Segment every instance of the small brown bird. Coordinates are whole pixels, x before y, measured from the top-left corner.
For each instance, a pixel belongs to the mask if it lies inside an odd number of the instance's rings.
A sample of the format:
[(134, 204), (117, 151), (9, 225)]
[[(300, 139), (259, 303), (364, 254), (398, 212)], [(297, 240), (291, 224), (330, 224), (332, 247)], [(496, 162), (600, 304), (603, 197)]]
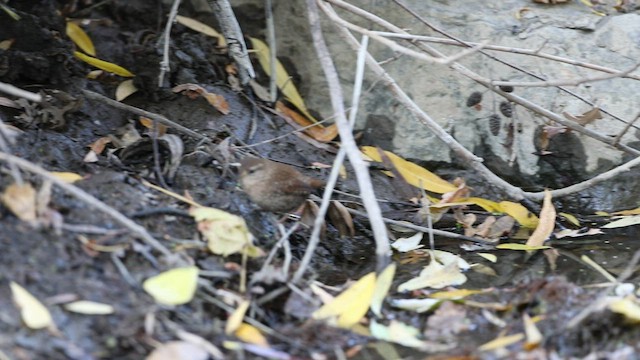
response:
[(240, 172), (240, 182), (244, 191), (254, 203), (264, 210), (275, 212), (286, 212), (295, 210), (306, 200), (310, 193), (325, 186), (325, 182), (302, 174), (292, 167), (287, 165), (263, 159), (248, 157), (241, 161)]

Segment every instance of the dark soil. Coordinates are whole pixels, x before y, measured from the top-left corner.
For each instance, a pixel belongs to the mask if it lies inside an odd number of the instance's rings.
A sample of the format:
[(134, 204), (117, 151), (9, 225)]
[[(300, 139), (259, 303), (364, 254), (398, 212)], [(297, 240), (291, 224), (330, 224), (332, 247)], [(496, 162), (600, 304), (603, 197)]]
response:
[[(0, 40), (13, 39), (12, 47), (0, 51), (0, 81), (34, 92), (54, 94), (46, 104), (25, 104), (20, 110), (0, 106), (2, 121), (23, 131), (10, 148), (12, 154), (51, 171), (73, 172), (85, 177), (74, 184), (139, 223), (167, 247), (192, 259), (199, 268), (212, 274), (191, 303), (173, 308), (159, 307), (140, 287), (143, 280), (171, 267), (168, 261), (112, 218), (54, 186), (49, 206), (62, 216), (63, 228), (34, 227), (16, 218), (7, 208), (0, 208), (0, 350), (12, 359), (142, 359), (159, 343), (176, 340), (176, 328), (199, 335), (223, 350), (228, 358), (260, 357), (247, 352), (224, 349), (223, 342), (234, 337), (225, 335), (223, 328), (229, 314), (221, 305), (220, 290), (238, 292), (242, 258), (236, 254), (226, 258), (210, 254), (199, 237), (187, 205), (142, 185), (143, 178), (158, 185), (152, 152), (148, 145), (126, 157), (111, 144), (93, 163), (83, 161), (89, 146), (101, 137), (119, 134), (125, 127), (136, 128), (151, 145), (149, 130), (142, 126), (135, 115), (87, 98), (82, 90), (90, 90), (112, 98), (121, 78), (106, 75), (94, 81), (85, 78), (91, 67), (73, 57), (74, 45), (65, 34), (65, 17), (95, 19), (86, 29), (97, 48), (98, 57), (121, 65), (136, 74), (134, 81), (139, 91), (123, 102), (164, 116), (209, 138), (209, 146), (169, 128), (184, 141), (185, 152), (175, 177), (165, 179), (173, 193), (188, 193), (196, 202), (243, 216), (257, 239), (257, 245), (268, 251), (280, 236), (273, 214), (262, 212), (238, 188), (236, 167), (228, 166), (249, 151), (297, 166), (308, 175), (326, 179), (329, 170), (311, 170), (311, 163), (332, 164), (334, 154), (292, 135), (247, 150), (234, 147), (266, 141), (294, 130), (247, 89), (236, 93), (228, 83), (226, 66), (232, 63), (213, 39), (176, 24), (171, 35), (171, 67), (166, 88), (156, 87), (162, 48), (158, 44), (169, 8), (156, 1), (108, 2), (95, 7), (81, 5), (94, 2), (16, 1), (9, 3), (22, 18), (17, 22), (0, 10)], [(583, 289), (562, 277), (553, 277), (543, 257), (523, 260), (516, 252), (497, 278), (487, 281), (485, 275), (471, 274), (471, 286), (501, 286), (498, 290), (474, 300), (510, 305), (498, 312), (509, 332), (522, 331), (522, 313), (548, 316), (539, 326), (546, 337), (542, 348), (561, 357), (584, 356), (599, 348), (605, 355), (628, 344), (640, 351), (638, 329), (621, 324), (619, 317), (606, 313), (595, 319), (587, 319), (580, 330), (561, 330), (561, 326), (594, 300), (596, 291)], [(254, 307), (250, 316), (273, 330), (267, 336), (273, 348), (297, 358), (333, 358), (350, 349), (361, 358), (380, 358), (375, 340), (309, 320), (304, 300), (289, 290)], [(374, 245), (366, 219), (355, 218), (356, 237), (344, 238), (330, 225), (306, 277), (336, 286), (374, 270)], [(427, 340), (451, 345), (440, 353), (463, 358), (494, 358), (498, 355), (479, 352), (476, 347), (495, 338), (502, 329), (485, 318), (479, 308), (465, 308), (467, 327), (434, 331), (438, 320), (446, 322), (443, 312), (416, 314), (385, 309), (385, 315), (424, 330)], [(18, 311), (11, 300), (10, 281), (21, 284), (49, 308), (59, 332), (29, 330), (22, 322)], [(411, 210), (384, 175), (374, 170), (374, 186), (382, 204), (385, 216), (397, 219), (412, 219)], [(170, 91), (172, 86), (192, 82), (224, 97), (231, 107), (228, 115), (223, 115), (200, 98), (194, 99)], [(70, 313), (59, 306), (62, 298), (86, 299), (113, 305), (117, 312), (108, 316), (89, 316)], [(302, 228), (290, 237), (294, 271), (303, 255), (310, 231)], [(255, 300), (284, 284), (263, 280), (251, 282), (247, 296)], [(351, 170), (338, 186), (342, 191), (358, 194)], [(214, 25), (212, 14), (193, 14), (186, 4), (180, 13)], [(5, 189), (13, 180), (4, 163), (0, 177), (0, 189)], [(420, 359), (427, 355), (398, 346), (398, 354)], [(395, 283), (417, 275), (418, 270), (404, 267)], [(260, 269), (263, 258), (248, 261), (249, 278)], [(24, 179), (38, 187), (44, 182), (38, 176), (23, 171)], [(117, 251), (101, 252), (86, 243), (119, 247)], [(443, 246), (460, 253), (457, 244), (443, 242)], [(161, 164), (168, 154), (160, 148)], [(518, 267), (527, 262), (532, 266), (525, 269)], [(456, 312), (463, 306), (451, 303)], [(301, 290), (313, 297), (306, 287)]]

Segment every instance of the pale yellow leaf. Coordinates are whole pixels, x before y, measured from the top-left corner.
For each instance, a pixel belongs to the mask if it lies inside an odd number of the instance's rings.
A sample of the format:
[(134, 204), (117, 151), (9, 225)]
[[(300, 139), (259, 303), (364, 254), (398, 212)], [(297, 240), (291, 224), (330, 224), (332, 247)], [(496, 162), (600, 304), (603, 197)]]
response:
[(312, 314), (313, 318), (318, 319), (324, 319), (332, 317), (338, 317), (337, 323), (338, 327), (349, 328), (359, 322), (362, 317), (367, 313), (376, 284), (376, 274), (373, 272), (364, 276), (339, 295), (331, 302), (323, 306)]
[(65, 309), (72, 312), (79, 313), (87, 315), (106, 315), (114, 313), (114, 309), (112, 305), (89, 301), (77, 301), (63, 305)]
[(493, 263), (496, 263), (497, 261), (497, 256), (493, 254), (485, 253), (476, 253), (476, 255), (480, 256), (489, 261)]
[[(290, 103), (292, 104), (308, 118), (314, 122), (317, 122), (309, 112), (304, 102), (297, 89), (291, 80), (291, 78), (280, 61), (276, 59), (276, 83), (278, 87), (282, 92)], [(263, 70), (267, 75), (271, 76), (271, 69), (270, 50), (266, 43), (256, 38), (251, 37), (252, 46), (258, 58), (258, 60)]]
[(156, 302), (166, 305), (179, 305), (187, 303), (193, 299), (196, 290), (199, 271), (197, 267), (193, 266), (191, 267), (186, 267), (169, 270), (147, 279), (143, 283), (143, 289), (154, 298)]
[(613, 300), (608, 305), (609, 309), (614, 312), (623, 315), (627, 319), (635, 323), (640, 323), (640, 305), (636, 299), (632, 297), (625, 297), (625, 298)]
[(185, 341), (170, 341), (159, 346), (144, 359), (147, 360), (205, 360), (209, 359), (209, 355), (205, 349), (195, 344)]
[(518, 342), (524, 339), (525, 335), (521, 333), (505, 336), (501, 336), (482, 345), (478, 349), (481, 351), (490, 351), (500, 349), (509, 346)]
[(535, 348), (543, 341), (543, 336), (529, 315), (525, 312), (523, 315), (523, 321), (526, 338), (525, 348), (528, 350)]
[[(636, 208), (628, 210), (624, 210), (611, 213), (610, 215), (619, 215), (623, 216), (632, 215), (640, 215), (640, 207), (638, 208)], [(610, 214), (604, 213), (604, 216), (608, 216)]]
[(573, 215), (568, 213), (562, 212), (561, 212), (558, 214), (564, 217), (564, 218), (572, 224), (576, 226), (580, 226), (580, 223), (578, 219)]
[(410, 291), (429, 287), (430, 288), (439, 289), (448, 286), (453, 286), (460, 285), (466, 282), (467, 278), (460, 270), (460, 269), (456, 263), (452, 262), (447, 265), (443, 265), (432, 259), (428, 266), (425, 267), (418, 276), (399, 285), (398, 290), (399, 292)]
[(464, 201), (469, 202), (483, 208), (486, 211), (492, 213), (499, 213), (503, 212), (502, 207), (497, 203), (493, 201), (481, 198), (473, 197), (468, 197), (470, 198), (465, 198)]
[(395, 343), (412, 348), (425, 349), (429, 346), (425, 342), (419, 339), (420, 333), (419, 329), (410, 326), (395, 320), (391, 320), (389, 326), (383, 325), (371, 320), (370, 331), (372, 336), (378, 339)]
[(53, 325), (53, 320), (49, 311), (41, 302), (21, 286), (14, 282), (10, 282), (10, 287), (12, 292), (13, 300), (20, 310), (21, 317), (26, 326), (32, 329), (41, 329)]
[(632, 226), (640, 224), (640, 215), (637, 215), (633, 216), (628, 216), (611, 222), (601, 227), (606, 229), (609, 228), (616, 228)]
[(244, 248), (252, 245), (252, 237), (243, 218), (218, 209), (203, 207), (198, 207), (190, 209), (190, 213), (196, 220), (198, 229), (208, 241), (208, 247), (212, 253), (224, 256), (243, 251)]
[(133, 94), (138, 91), (131, 78), (120, 83), (116, 89), (115, 96), (115, 97), (117, 101), (121, 101), (125, 99), (129, 96)]
[(73, 42), (82, 50), (86, 53), (92, 56), (96, 56), (95, 48), (90, 38), (82, 28), (73, 21), (67, 21), (66, 28), (66, 33)]
[(468, 296), (485, 292), (484, 290), (460, 289), (453, 289), (455, 290), (442, 291), (436, 292), (429, 295), (429, 297), (433, 299), (448, 300), (457, 300), (462, 299)]
[(226, 47), (226, 41), (224, 37), (218, 32), (214, 29), (207, 25), (191, 18), (185, 17), (186, 16), (176, 15), (176, 21), (181, 24), (195, 31), (199, 32), (208, 36), (218, 38), (218, 46), (222, 47)]
[(373, 295), (371, 301), (371, 310), (376, 316), (381, 317), (381, 310), (384, 299), (386, 298), (389, 290), (392, 284), (396, 269), (396, 263), (391, 263), (384, 269), (376, 279), (376, 283)]
[(69, 172), (51, 172), (49, 173), (58, 179), (66, 183), (73, 183), (77, 181), (81, 180), (84, 178), (80, 175), (75, 173)]
[(235, 330), (235, 336), (242, 341), (248, 343), (254, 344), (263, 347), (268, 347), (269, 343), (262, 333), (255, 327), (245, 323), (243, 323)]
[(35, 221), (37, 217), (36, 210), (36, 191), (28, 182), (20, 185), (14, 183), (8, 186), (2, 194), (1, 200), (4, 205), (17, 217), (21, 220), (29, 222), (31, 221)]
[(79, 52), (74, 51), (74, 56), (79, 59), (95, 67), (115, 74), (124, 77), (134, 77), (135, 75), (126, 69), (120, 66), (97, 58), (89, 56)]
[(250, 301), (244, 299), (238, 306), (235, 311), (231, 314), (227, 320), (225, 327), (225, 334), (229, 335), (235, 332), (243, 321), (245, 314), (250, 305)]
[(527, 241), (525, 245), (532, 246), (542, 246), (552, 233), (555, 227), (556, 211), (551, 200), (551, 191), (545, 190), (543, 205), (541, 210), (539, 223), (532, 234)]
[[(422, 188), (428, 191), (443, 194), (449, 192), (456, 191), (458, 187), (446, 181), (435, 174), (420, 166), (404, 159), (386, 150), (385, 153), (396, 167), (398, 171), (402, 176), (406, 182), (415, 187)], [(364, 146), (360, 149), (365, 155), (377, 162), (383, 161), (376, 147), (368, 146)], [(391, 172), (385, 172), (387, 175), (392, 176)]]
[(443, 301), (438, 299), (425, 298), (420, 299), (393, 299), (389, 302), (393, 307), (405, 310), (412, 311), (419, 313), (425, 312), (431, 310)]
[(392, 248), (399, 252), (407, 252), (418, 249), (423, 247), (425, 245), (419, 245), (423, 237), (423, 232), (418, 232), (412, 236), (403, 238), (399, 238), (391, 244)]
[(517, 243), (504, 243), (496, 246), (496, 249), (516, 250), (521, 251), (526, 251), (539, 250), (552, 248), (549, 246), (533, 246)]

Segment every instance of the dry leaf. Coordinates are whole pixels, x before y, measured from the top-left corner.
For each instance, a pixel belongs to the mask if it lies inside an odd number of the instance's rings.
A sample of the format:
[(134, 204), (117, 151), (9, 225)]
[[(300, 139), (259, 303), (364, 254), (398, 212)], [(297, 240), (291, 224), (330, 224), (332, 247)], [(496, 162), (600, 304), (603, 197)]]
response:
[(314, 319), (324, 319), (337, 317), (337, 326), (345, 328), (349, 328), (358, 323), (366, 313), (369, 308), (376, 284), (376, 274), (373, 272), (364, 276), (330, 302), (326, 304), (312, 314)]
[(41, 302), (21, 286), (14, 282), (10, 282), (10, 287), (12, 292), (13, 300), (20, 310), (22, 321), (31, 329), (40, 329), (54, 325), (53, 324), (53, 320), (49, 311)]
[(114, 309), (113, 306), (106, 304), (90, 301), (76, 301), (64, 305), (64, 308), (69, 311), (82, 314), (89, 315), (106, 315), (114, 313)]
[(574, 116), (566, 112), (562, 113), (564, 117), (577, 123), (584, 126), (598, 119), (602, 119), (602, 115), (598, 107), (595, 107), (590, 110), (580, 115)]
[(381, 317), (381, 312), (382, 304), (384, 300), (387, 296), (389, 290), (392, 284), (396, 269), (396, 263), (391, 263), (383, 270), (377, 278), (375, 287), (371, 301), (370, 307), (372, 311), (376, 316)]
[(214, 37), (218, 39), (218, 47), (226, 47), (226, 41), (224, 37), (218, 32), (209, 26), (191, 18), (185, 17), (186, 16), (176, 15), (176, 21), (181, 24), (195, 31), (199, 32), (208, 36)]
[(145, 360), (206, 360), (210, 357), (205, 349), (195, 344), (185, 341), (171, 341), (166, 343), (162, 344), (147, 356)]
[(437, 289), (443, 288), (447, 286), (453, 286), (460, 285), (466, 282), (467, 278), (460, 270), (460, 268), (457, 263), (452, 262), (447, 265), (442, 264), (432, 258), (431, 262), (421, 272), (418, 276), (403, 283), (398, 286), (398, 292), (410, 291), (425, 288), (427, 287)]
[(192, 99), (194, 99), (200, 96), (204, 97), (206, 101), (224, 115), (228, 114), (230, 112), (229, 105), (223, 96), (213, 93), (208, 92), (206, 89), (196, 84), (190, 83), (186, 83), (175, 86), (172, 90), (174, 93), (183, 92), (187, 96)]
[[(326, 127), (320, 124), (316, 124), (303, 130), (304, 133), (316, 140), (322, 142), (329, 142), (336, 138), (338, 134), (338, 129), (336, 123)], [(300, 125), (300, 128), (309, 126), (315, 124), (315, 120), (311, 121), (306, 117), (291, 109), (280, 101), (276, 101), (275, 109), (282, 115), (293, 121), (295, 124)]]
[(115, 97), (117, 101), (121, 101), (125, 99), (129, 96), (133, 94), (138, 91), (131, 78), (120, 83), (116, 89)]
[[(141, 124), (146, 128), (152, 131), (153, 131), (154, 126), (154, 122), (153, 120), (143, 116), (140, 116), (139, 119), (140, 124)], [(157, 136), (160, 137), (166, 134), (167, 129), (166, 125), (160, 123), (156, 123), (157, 132)]]
[(14, 183), (8, 186), (3, 193), (1, 199), (3, 204), (17, 217), (22, 221), (33, 222), (37, 219), (36, 208), (36, 191), (28, 182), (20, 185)]
[(237, 338), (244, 342), (256, 345), (263, 347), (269, 347), (269, 344), (267, 340), (257, 328), (251, 325), (242, 322), (236, 330), (234, 334)]
[(229, 335), (235, 332), (243, 321), (245, 314), (248, 309), (250, 305), (250, 300), (243, 300), (238, 306), (235, 311), (231, 314), (227, 320), (225, 327), (225, 334)]
[(196, 219), (198, 229), (207, 240), (209, 249), (215, 254), (226, 256), (246, 250), (250, 248), (255, 248), (252, 243), (253, 236), (251, 235), (243, 218), (218, 209), (203, 207), (195, 207), (190, 210), (190, 214)]
[(352, 238), (355, 234), (355, 230), (353, 222), (353, 218), (347, 209), (343, 204), (336, 200), (332, 200), (327, 211), (327, 215), (329, 218), (332, 225), (337, 228), (341, 237), (347, 236)]
[(372, 321), (370, 325), (370, 331), (372, 336), (378, 339), (395, 343), (408, 347), (422, 349), (426, 349), (430, 346), (418, 338), (420, 335), (420, 331), (416, 328), (410, 326), (392, 319), (388, 326), (383, 325), (376, 322)]
[(551, 191), (545, 190), (543, 205), (540, 214), (540, 220), (538, 225), (525, 244), (531, 246), (542, 246), (552, 233), (555, 227), (556, 211), (551, 200)]

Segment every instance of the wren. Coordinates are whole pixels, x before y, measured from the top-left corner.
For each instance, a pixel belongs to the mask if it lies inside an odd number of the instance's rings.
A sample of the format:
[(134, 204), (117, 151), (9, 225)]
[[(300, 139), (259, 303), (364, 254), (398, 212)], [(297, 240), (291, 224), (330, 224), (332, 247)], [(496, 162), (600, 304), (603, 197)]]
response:
[(325, 186), (325, 182), (302, 174), (291, 166), (271, 161), (270, 160), (247, 157), (241, 161), (240, 172), (240, 183), (244, 191), (252, 201), (258, 205), (263, 210), (274, 212), (288, 212), (297, 209), (307, 198), (314, 191)]

